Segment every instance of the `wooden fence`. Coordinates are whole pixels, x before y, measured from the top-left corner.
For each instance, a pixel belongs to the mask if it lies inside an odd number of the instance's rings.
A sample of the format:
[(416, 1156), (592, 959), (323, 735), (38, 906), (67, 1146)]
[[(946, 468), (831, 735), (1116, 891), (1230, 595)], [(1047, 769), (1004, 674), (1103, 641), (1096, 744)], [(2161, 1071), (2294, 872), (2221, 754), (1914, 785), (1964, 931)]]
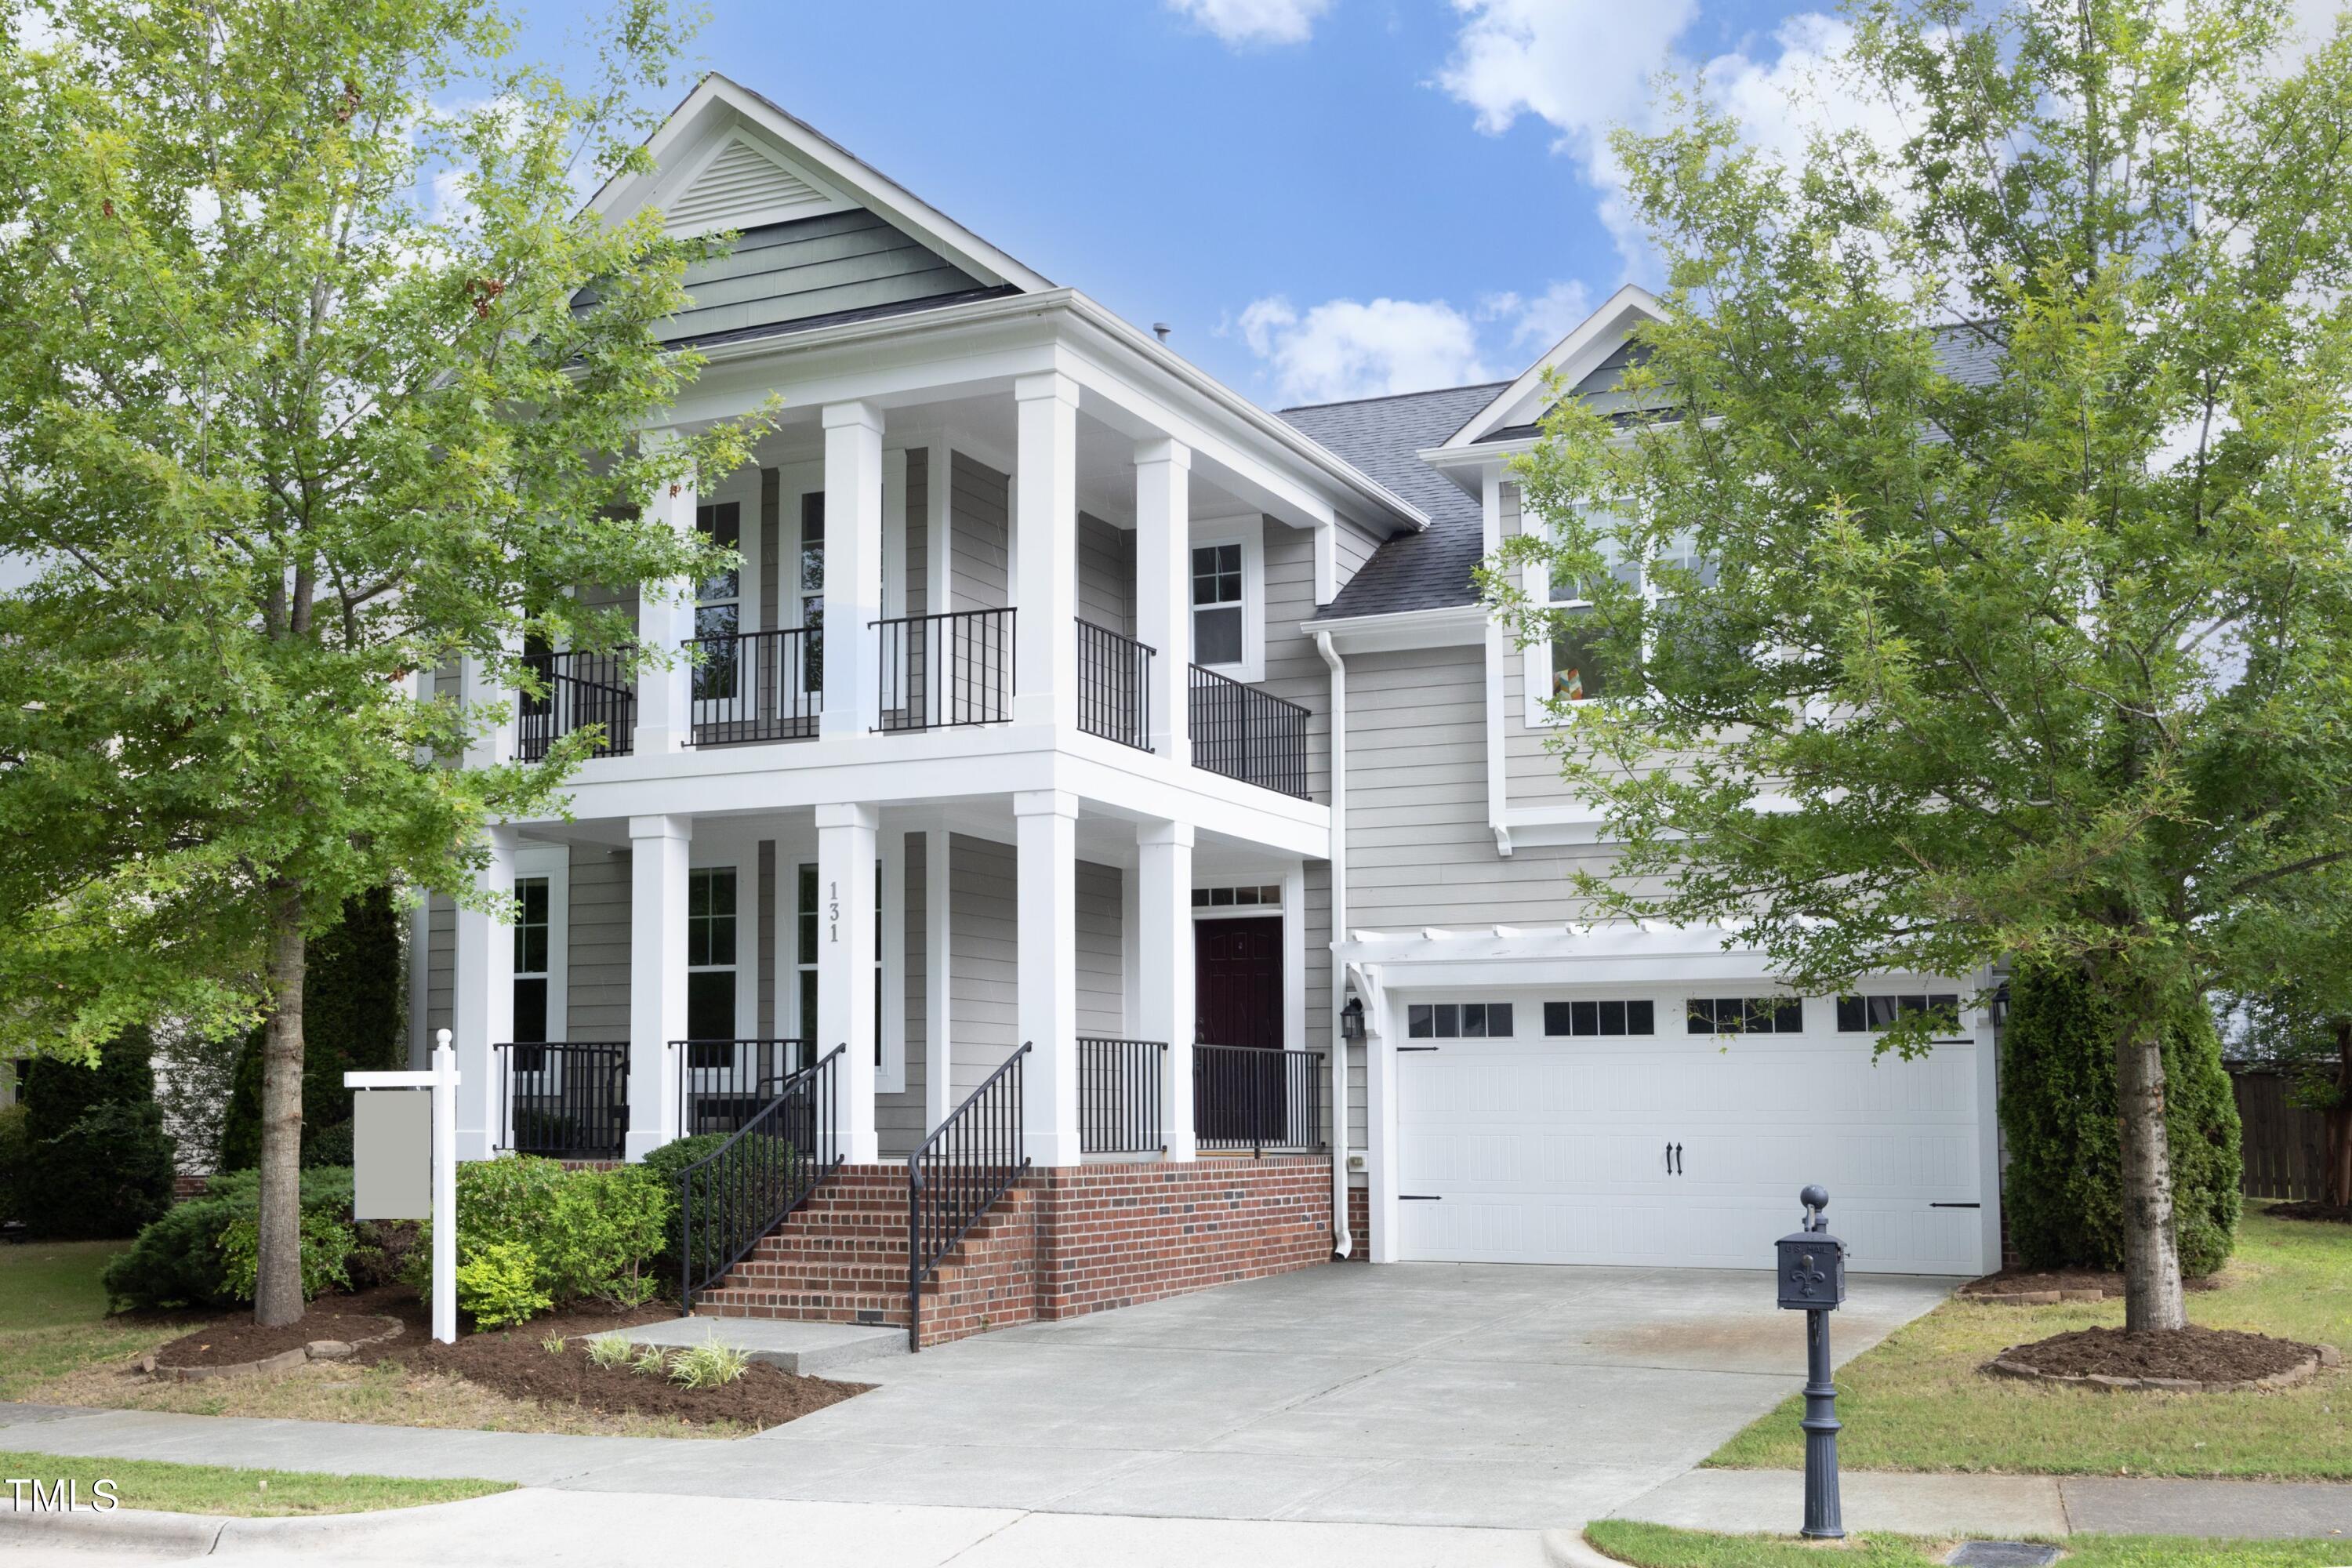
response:
[(2230, 1064), (2230, 1071), (2242, 1127), (2242, 1192), (2247, 1196), (2286, 1199), (2316, 1199), (2324, 1196), (2325, 1120), (2320, 1112), (2294, 1104), (2289, 1098), (2291, 1076), (2270, 1067)]

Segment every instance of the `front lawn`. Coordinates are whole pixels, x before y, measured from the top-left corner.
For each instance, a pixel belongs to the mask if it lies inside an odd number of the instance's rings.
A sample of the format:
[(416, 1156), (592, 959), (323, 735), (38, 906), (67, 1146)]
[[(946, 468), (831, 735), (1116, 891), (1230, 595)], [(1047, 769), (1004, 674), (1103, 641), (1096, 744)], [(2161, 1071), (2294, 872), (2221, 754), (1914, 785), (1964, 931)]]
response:
[(26, 1399), (33, 1387), (93, 1364), (119, 1359), (148, 1348), (178, 1331), (156, 1320), (107, 1319), (107, 1296), (99, 1279), (108, 1261), (128, 1243), (99, 1242), (35, 1242), (0, 1246), (0, 1400)]
[[(1943, 1563), (1953, 1543), (1892, 1535), (1853, 1536), (1839, 1550), (1781, 1537), (1713, 1534), (1624, 1521), (1602, 1521), (1588, 1525), (1585, 1538), (1601, 1552), (1639, 1568), (1821, 1568), (1828, 1562), (1843, 1568), (1919, 1568)], [(2344, 1562), (2343, 1544), (2301, 1541), (2216, 1541), (2194, 1538), (2075, 1535), (2064, 1541), (2064, 1568), (2208, 1568), (2224, 1561), (2233, 1568), (2324, 1568)]]
[(512, 1483), (465, 1479), (425, 1479), (327, 1474), (0, 1451), (0, 1477), (22, 1479), (28, 1506), (33, 1480), (47, 1488), (73, 1482), (81, 1506), (87, 1510), (99, 1480), (112, 1480), (114, 1497), (122, 1508), (186, 1513), (257, 1517), (341, 1513), (411, 1507), (460, 1500), (512, 1489)]
[[(1979, 1369), (2004, 1347), (2073, 1330), (2122, 1324), (2120, 1301), (2022, 1308), (1973, 1304), (1956, 1298), (1856, 1359), (1838, 1373), (1842, 1463), (1846, 1468), (2064, 1474), (2117, 1474), (2319, 1479), (2352, 1479), (2352, 1372), (2334, 1368), (2295, 1390), (2221, 1395), (2087, 1392), (1993, 1378)], [(2189, 1314), (2200, 1324), (2352, 1346), (2352, 1227), (2273, 1218), (2249, 1205), (2237, 1250), (2218, 1288), (2189, 1294)], [(1794, 1396), (1728, 1441), (1706, 1463), (1724, 1468), (1802, 1468), (1801, 1400)]]

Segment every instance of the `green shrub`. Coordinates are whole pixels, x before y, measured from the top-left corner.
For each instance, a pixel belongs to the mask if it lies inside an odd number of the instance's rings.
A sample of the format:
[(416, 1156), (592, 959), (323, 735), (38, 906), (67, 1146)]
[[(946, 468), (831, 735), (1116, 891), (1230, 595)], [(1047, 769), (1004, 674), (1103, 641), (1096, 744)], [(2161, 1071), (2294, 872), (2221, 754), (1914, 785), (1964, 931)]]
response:
[[(301, 1213), (299, 1236), (299, 1265), (303, 1300), (311, 1300), (331, 1285), (346, 1289), (351, 1285), (347, 1261), (356, 1243), (352, 1226), (324, 1212), (306, 1209)], [(238, 1214), (220, 1234), (219, 1247), (223, 1258), (225, 1283), (230, 1294), (238, 1301), (252, 1301), (257, 1286), (258, 1233), (257, 1215)]]
[(299, 1154), (299, 1163), (304, 1167), (351, 1167), (355, 1162), (353, 1122), (347, 1120), (331, 1126), (320, 1129), (313, 1133), (306, 1122), (305, 1134)]
[(150, 1040), (143, 1032), (131, 1032), (104, 1046), (96, 1065), (36, 1058), (26, 1077), (25, 1152), (17, 1178), (21, 1217), (35, 1237), (48, 1239), (84, 1239), (130, 1237), (171, 1206), (176, 1173), (173, 1146), (153, 1098)]
[(405, 1277), (421, 1236), (420, 1222), (404, 1220), (372, 1220), (358, 1222), (354, 1228), (356, 1243), (347, 1260), (352, 1289), (363, 1290), (394, 1283)]
[(25, 1219), (24, 1200), (31, 1146), (28, 1126), (29, 1109), (19, 1101), (0, 1109), (0, 1223)]
[(691, 1390), (720, 1387), (742, 1377), (751, 1363), (748, 1353), (735, 1347), (710, 1341), (680, 1351), (672, 1360), (668, 1370), (671, 1380)]
[[(531, 1268), (530, 1291), (504, 1294), (499, 1310), (508, 1310), (531, 1297), (545, 1299), (539, 1310), (594, 1299), (640, 1305), (651, 1293), (650, 1266), (662, 1251), (670, 1229), (671, 1201), (662, 1183), (639, 1166), (570, 1171), (555, 1161), (532, 1156), (509, 1155), (458, 1166), (458, 1258), (461, 1273), (469, 1260), (499, 1248), (498, 1279), (521, 1261)], [(429, 1249), (421, 1243), (409, 1266), (409, 1278), (429, 1289)]]
[[(698, 1276), (705, 1276), (726, 1261), (729, 1238), (707, 1223), (709, 1215), (772, 1214), (783, 1199), (793, 1171), (792, 1144), (779, 1136), (754, 1132), (737, 1146), (740, 1157), (694, 1175), (684, 1201), (697, 1217), (693, 1232)], [(667, 1194), (675, 1217), (656, 1268), (666, 1283), (679, 1279), (685, 1211), (679, 1207), (680, 1175), (732, 1141), (730, 1134), (708, 1133), (677, 1140), (647, 1152), (639, 1167), (654, 1174)], [(749, 1146), (766, 1138), (774, 1147), (761, 1151)]]
[[(257, 1226), (258, 1176), (249, 1171), (215, 1175), (203, 1197), (178, 1205), (141, 1230), (129, 1250), (111, 1259), (101, 1279), (114, 1308), (229, 1307), (241, 1298), (232, 1284), (223, 1237), (235, 1225)], [(311, 1279), (320, 1272), (355, 1277), (348, 1222), (352, 1206), (352, 1173), (348, 1168), (322, 1168), (301, 1173), (300, 1201), (304, 1215), (305, 1296), (316, 1293)], [(317, 1255), (326, 1245), (330, 1226), (342, 1228), (345, 1254), (328, 1262)]]
[(471, 1316), (478, 1328), (495, 1329), (520, 1322), (551, 1308), (552, 1300), (538, 1282), (541, 1268), (528, 1247), (490, 1240), (462, 1250), (456, 1272), (457, 1305)]
[[(2123, 1262), (2121, 1176), (2115, 1070), (2116, 1028), (2107, 1011), (2074, 976), (2028, 971), (2013, 977), (2000, 1065), (2001, 1117), (2010, 1156), (2002, 1193), (2011, 1243), (2026, 1267), (2116, 1268)], [(2240, 1125), (2217, 1032), (2201, 1004), (2173, 1022), (2162, 1047), (2177, 1234), (2183, 1270), (2193, 1278), (2214, 1272), (2230, 1256), (2240, 1210)]]

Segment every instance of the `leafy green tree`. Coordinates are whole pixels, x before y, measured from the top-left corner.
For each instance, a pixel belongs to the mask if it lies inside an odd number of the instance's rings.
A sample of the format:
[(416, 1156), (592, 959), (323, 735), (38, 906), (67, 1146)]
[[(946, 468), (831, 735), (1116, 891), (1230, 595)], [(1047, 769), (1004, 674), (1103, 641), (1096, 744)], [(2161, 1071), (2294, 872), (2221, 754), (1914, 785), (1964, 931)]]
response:
[[(1624, 387), (1650, 416), (1620, 421), (1563, 395), (1522, 471), (1528, 507), (1549, 526), (1489, 570), (1489, 594), (1528, 641), (1565, 628), (1515, 585), (1519, 564), (1580, 580), (1596, 604), (1573, 631), (1628, 677), (1616, 696), (1561, 706), (1561, 768), (1626, 846), (1617, 876), (1583, 889), (1617, 914), (1732, 923), (1801, 988), (1832, 992), (1874, 970), (1966, 975), (1999, 960), (2077, 975), (2112, 1028), (2129, 1328), (2149, 1331), (2185, 1323), (2166, 1125), (2165, 1026), (2231, 974), (2233, 925), (2308, 893), (2352, 848), (2352, 588), (2344, 467), (2352, 365), (2352, 45), (2342, 33), (2297, 59), (2275, 0), (1864, 0), (1834, 75), (1902, 126), (1897, 137), (1824, 129), (1791, 161), (1756, 151), (1722, 110), (1687, 93), (1657, 134), (1617, 134), (1632, 203), (1668, 268), (1664, 321), (1644, 326)], [(1893, 1049), (1927, 1049), (1934, 1020), (1911, 1018), (1887, 1037)], [(1638, 585), (1611, 574), (1618, 561), (1648, 564)]]
[(738, 467), (756, 419), (666, 442), (640, 441), (699, 364), (657, 341), (698, 246), (664, 237), (657, 216), (608, 224), (580, 201), (596, 181), (646, 164), (640, 97), (664, 79), (681, 34), (659, 0), (622, 0), (584, 88), (510, 60), (507, 18), (468, 0), (35, 0), (43, 37), (0, 54), (0, 552), (33, 561), (37, 577), (0, 605), (0, 1047), (82, 1057), (125, 1026), (169, 1016), (216, 1037), (266, 1020), (256, 1318), (274, 1325), (299, 1316), (298, 1178), (308, 946), (365, 889), (401, 884), (473, 900), (487, 820), (546, 812), (594, 736), (576, 735), (538, 765), (444, 767), (503, 715), (500, 703), (418, 699), (414, 676), (472, 658), (497, 685), (540, 689), (520, 652), (530, 641), (620, 649), (632, 628), (567, 593), (582, 583), (656, 589), (709, 571), (719, 555), (664, 525), (648, 503), (693, 471)]
[(2320, 1198), (2334, 1206), (2352, 1209), (2352, 927), (2340, 923), (2352, 898), (2325, 896), (2258, 911), (2258, 917), (2239, 921), (2231, 929), (2238, 949), (2231, 976), (2236, 1028), (2232, 1049), (2247, 1058), (2273, 1064), (2291, 1076), (2288, 1089), (2293, 1101), (2320, 1113), (2325, 1130)]

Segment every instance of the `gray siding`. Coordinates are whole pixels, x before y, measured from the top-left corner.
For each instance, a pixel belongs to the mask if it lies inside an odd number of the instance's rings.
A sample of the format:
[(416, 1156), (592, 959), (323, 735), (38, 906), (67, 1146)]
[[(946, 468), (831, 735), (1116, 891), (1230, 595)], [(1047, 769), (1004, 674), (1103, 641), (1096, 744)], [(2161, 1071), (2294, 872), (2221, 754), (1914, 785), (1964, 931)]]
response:
[(884, 1158), (903, 1158), (919, 1145), (924, 1134), (927, 1037), (925, 1023), (928, 1004), (927, 917), (927, 860), (931, 835), (909, 834), (907, 838), (904, 887), (901, 894), (905, 935), (905, 966), (904, 973), (906, 1087), (904, 1092), (877, 1094), (876, 1110), (879, 1150)]
[(1009, 477), (957, 452), (951, 456), (951, 551), (949, 602), (942, 610), (956, 611), (1002, 607), (1010, 604), (1009, 539), (1011, 495)]
[(1342, 517), (1339, 521), (1334, 537), (1335, 590), (1343, 590), (1383, 542), (1383, 539)]
[(1015, 851), (1011, 845), (959, 835), (950, 839), (950, 1012), (951, 1101), (959, 1102), (1017, 1047), (1017, 878)]
[(1120, 869), (1080, 860), (1076, 865), (1077, 1033), (1083, 1036), (1118, 1037), (1124, 1034), (1123, 903)]
[(1497, 855), (1486, 817), (1483, 648), (1464, 647), (1349, 658), (1348, 843), (1350, 927), (1391, 930), (1436, 926), (1559, 923), (1588, 914), (1567, 880), (1579, 864), (1601, 870), (1614, 856), (1607, 846), (1520, 846), (1510, 858)]
[(1077, 518), (1077, 599), (1079, 618), (1122, 636), (1134, 637), (1135, 589), (1134, 535), (1082, 511)]
[(631, 940), (632, 860), (629, 853), (583, 844), (571, 851), (567, 996), (569, 1038), (579, 1041), (626, 1041), (629, 1037)]
[(1265, 689), (1309, 709), (1307, 744), (1308, 786), (1313, 799), (1328, 802), (1330, 712), (1329, 673), (1311, 638), (1297, 628), (1316, 614), (1313, 531), (1291, 529), (1268, 518), (1262, 521), (1265, 581)]
[(439, 894), (428, 895), (428, 926), (426, 964), (426, 1050), (430, 1049), (439, 1029), (454, 1027), (454, 942), (457, 908), (448, 897)]
[(657, 328), (664, 341), (676, 342), (782, 324), (842, 312), (898, 305), (982, 288), (982, 282), (871, 212), (858, 210), (764, 226), (742, 232), (725, 254), (688, 267), (682, 281), (692, 305)]
[(904, 613), (909, 616), (929, 614), (928, 516), (929, 505), (928, 447), (909, 448), (906, 455), (905, 545), (906, 561), (899, 566), (905, 584)]

